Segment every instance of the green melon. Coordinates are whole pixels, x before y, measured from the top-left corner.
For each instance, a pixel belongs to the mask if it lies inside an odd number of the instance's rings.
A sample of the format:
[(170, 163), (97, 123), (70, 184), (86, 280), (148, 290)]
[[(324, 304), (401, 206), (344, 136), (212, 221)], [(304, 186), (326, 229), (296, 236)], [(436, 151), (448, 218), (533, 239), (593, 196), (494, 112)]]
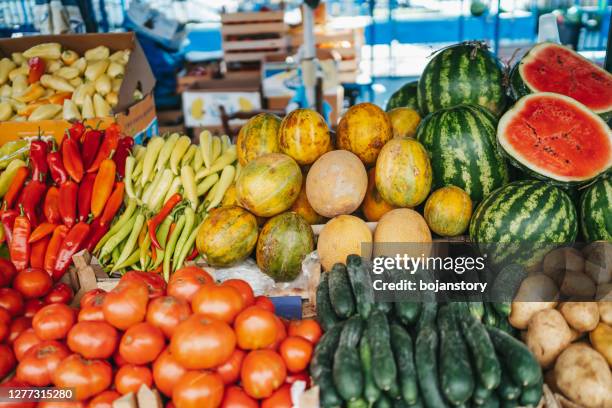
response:
[(430, 155), (433, 172), (433, 189), (438, 189), (448, 185), (454, 185), (466, 191), (474, 203), (478, 203), (489, 194), (509, 181), (508, 170), (505, 160), (499, 151), (495, 140), (496, 126), (496, 120), (487, 110), (475, 105), (460, 105), (455, 107), (441, 110), (427, 116), (418, 127), (416, 135), (417, 140), (422, 143)]
[(569, 196), (561, 189), (555, 186), (541, 181), (525, 180), (510, 183), (498, 189), (488, 196), (477, 208), (471, 220), (469, 231), (470, 238), (488, 258), (493, 265), (499, 266), (514, 262), (529, 267), (539, 263), (545, 254), (557, 246), (571, 244), (576, 240), (578, 225), (576, 210)]
[(504, 73), (502, 64), (487, 48), (484, 43), (476, 42), (464, 42), (440, 50), (427, 65), (419, 81), (418, 88), (418, 101), (420, 110), (424, 115), (442, 109), (465, 103), (477, 104), (486, 108), (498, 116), (502, 113), (506, 104), (506, 91), (504, 85)]
[(395, 108), (401, 107), (405, 107), (413, 109), (419, 111), (417, 96), (418, 80), (417, 80), (406, 83), (391, 95), (388, 101), (385, 109), (387, 112)]
[(608, 176), (598, 180), (587, 188), (584, 192), (580, 201), (580, 211), (581, 231), (584, 238), (587, 242), (602, 240), (607, 241), (612, 241), (612, 177)]
[(301, 270), (301, 264), (306, 255), (314, 250), (314, 237), (312, 229), (304, 218), (293, 212), (287, 212), (278, 215), (267, 221), (262, 230), (256, 248), (256, 255), (257, 263), (261, 270), (275, 280), (284, 282), (294, 280), (299, 274)]

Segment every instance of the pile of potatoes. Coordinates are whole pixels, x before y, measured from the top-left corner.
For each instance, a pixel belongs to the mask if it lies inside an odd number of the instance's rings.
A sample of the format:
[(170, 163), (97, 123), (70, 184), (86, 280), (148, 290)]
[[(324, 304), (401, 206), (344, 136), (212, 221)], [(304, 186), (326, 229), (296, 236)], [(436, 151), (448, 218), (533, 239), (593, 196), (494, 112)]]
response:
[(0, 58), (0, 121), (34, 121), (52, 119), (77, 120), (111, 116), (113, 107), (118, 103), (118, 95), (130, 55), (130, 50), (122, 50), (111, 53), (108, 47), (100, 46), (87, 50), (82, 56), (73, 50), (65, 49), (58, 43), (41, 43), (21, 53), (13, 53), (10, 58)]
[(546, 372), (546, 382), (552, 390), (561, 394), (577, 406), (599, 408), (612, 407), (612, 374), (610, 368), (612, 364), (612, 242), (594, 242), (580, 251), (574, 248), (561, 248), (551, 251), (544, 259), (541, 272), (531, 274), (522, 282), (513, 302), (509, 321), (516, 328), (522, 330), (523, 339)]

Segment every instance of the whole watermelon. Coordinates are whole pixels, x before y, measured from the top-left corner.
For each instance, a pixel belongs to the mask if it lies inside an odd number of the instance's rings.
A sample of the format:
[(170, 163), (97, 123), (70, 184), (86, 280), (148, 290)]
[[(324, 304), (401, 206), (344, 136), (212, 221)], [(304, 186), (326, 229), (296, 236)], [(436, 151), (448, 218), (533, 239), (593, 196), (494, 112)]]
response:
[(389, 111), (395, 108), (401, 107), (405, 107), (413, 109), (419, 111), (417, 96), (418, 80), (414, 80), (405, 84), (392, 94), (389, 99), (386, 106), (385, 111)]
[(493, 265), (499, 266), (511, 263), (517, 263), (527, 267), (532, 266), (540, 262), (546, 253), (557, 246), (571, 244), (575, 241), (578, 229), (578, 223), (576, 210), (569, 196), (561, 189), (555, 186), (541, 181), (527, 180), (513, 182), (496, 190), (482, 201), (475, 211), (470, 224), (469, 231), (470, 238), (488, 258)]
[(457, 186), (467, 192), (474, 203), (478, 203), (494, 190), (506, 184), (509, 180), (508, 171), (505, 159), (498, 149), (495, 137), (496, 129), (496, 120), (487, 110), (475, 105), (466, 104), (438, 111), (428, 116), (422, 121), (417, 130), (416, 137), (423, 145), (430, 155), (433, 171), (433, 188), (437, 189), (449, 185)]
[(608, 176), (600, 179), (587, 188), (584, 192), (580, 201), (580, 213), (581, 231), (584, 238), (587, 242), (602, 240), (607, 241), (612, 241), (612, 177)]
[(314, 250), (314, 237), (312, 229), (304, 218), (293, 212), (285, 212), (274, 217), (267, 221), (262, 230), (256, 248), (256, 255), (257, 263), (261, 270), (278, 282), (285, 282), (294, 280), (299, 274), (301, 270), (301, 264), (306, 255)]
[(506, 104), (506, 93), (504, 85), (504, 75), (502, 63), (486, 48), (485, 43), (475, 42), (464, 42), (443, 49), (436, 54), (427, 65), (418, 83), (418, 101), (420, 110), (423, 115), (445, 108), (452, 107), (464, 103), (478, 104), (488, 109), (497, 116), (501, 115)]

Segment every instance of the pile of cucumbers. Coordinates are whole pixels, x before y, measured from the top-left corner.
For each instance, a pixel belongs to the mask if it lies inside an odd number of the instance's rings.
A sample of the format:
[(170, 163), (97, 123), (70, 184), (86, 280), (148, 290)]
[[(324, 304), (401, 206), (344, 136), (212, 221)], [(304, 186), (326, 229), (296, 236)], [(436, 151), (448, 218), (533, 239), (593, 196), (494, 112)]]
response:
[[(336, 264), (329, 273), (324, 273), (317, 289), (317, 315), (325, 333), (315, 349), (310, 368), (311, 376), (320, 389), (320, 407), (379, 408), (427, 407), (432, 408), (457, 407), (536, 407), (542, 396), (543, 377), (539, 364), (525, 345), (504, 330), (482, 323), (479, 318), (478, 306), (463, 302), (439, 304), (435, 302), (375, 302), (367, 263), (358, 256), (350, 254), (346, 264)], [(494, 314), (496, 310), (487, 307), (484, 313)], [(506, 320), (498, 313), (498, 320)]]

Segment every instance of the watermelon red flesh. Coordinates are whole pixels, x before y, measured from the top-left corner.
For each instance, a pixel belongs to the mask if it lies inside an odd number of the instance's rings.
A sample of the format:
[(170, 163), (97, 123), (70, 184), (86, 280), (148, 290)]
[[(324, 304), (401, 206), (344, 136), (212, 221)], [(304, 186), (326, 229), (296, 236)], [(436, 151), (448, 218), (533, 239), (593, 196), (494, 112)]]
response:
[(523, 60), (519, 68), (522, 79), (533, 92), (553, 92), (572, 97), (585, 105), (596, 113), (604, 113), (612, 110), (612, 75), (574, 52), (560, 45), (548, 43), (542, 43), (533, 48)]
[(612, 133), (604, 121), (583, 105), (563, 95), (548, 93), (530, 94), (518, 101), (516, 105), (503, 116), (499, 123), (497, 137), (500, 145), (515, 163), (543, 178), (564, 183), (582, 182), (592, 179), (612, 166)]

